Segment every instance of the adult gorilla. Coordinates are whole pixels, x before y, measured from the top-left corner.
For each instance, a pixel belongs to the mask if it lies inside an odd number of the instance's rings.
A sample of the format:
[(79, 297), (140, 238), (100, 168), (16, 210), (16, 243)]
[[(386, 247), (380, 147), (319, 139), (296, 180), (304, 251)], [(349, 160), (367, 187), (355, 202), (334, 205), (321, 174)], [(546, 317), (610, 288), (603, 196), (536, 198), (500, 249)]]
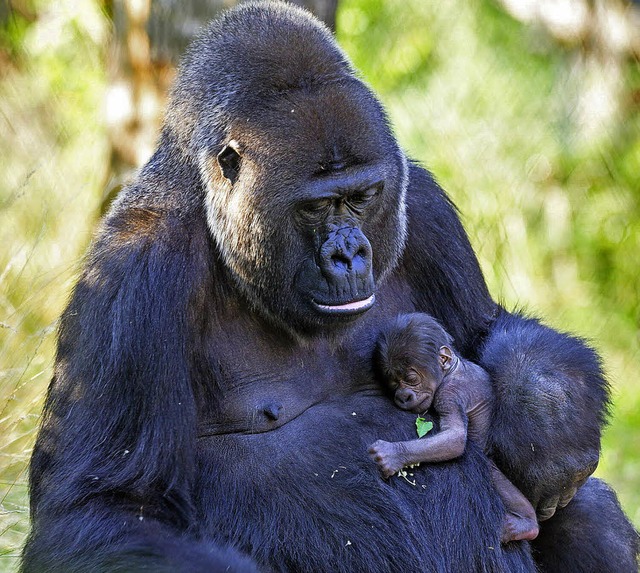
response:
[[(565, 503), (596, 465), (608, 394), (596, 354), (578, 340), (501, 309), (490, 298), (475, 257), (450, 201), (425, 170), (408, 163), (391, 133), (382, 109), (324, 27), (302, 10), (278, 4), (250, 4), (231, 11), (214, 23), (191, 48), (180, 71), (158, 149), (135, 183), (123, 193), (102, 226), (61, 323), (57, 361), (31, 469), (33, 529), (24, 553), (25, 571), (216, 571), (220, 570), (355, 571), (535, 571), (529, 544), (499, 545), (502, 506), (490, 480), (485, 456), (471, 445), (462, 460), (415, 469), (415, 484), (399, 478), (383, 481), (366, 451), (376, 439), (398, 440), (410, 438), (415, 417), (396, 408), (374, 380), (371, 354), (382, 323), (401, 312), (426, 311), (440, 319), (466, 356), (480, 361), (494, 375), (498, 400), (492, 447), (502, 468), (545, 517)], [(552, 519), (553, 535), (542, 534), (539, 561), (547, 571), (635, 571), (637, 539), (610, 490), (597, 480), (588, 480), (571, 504)]]

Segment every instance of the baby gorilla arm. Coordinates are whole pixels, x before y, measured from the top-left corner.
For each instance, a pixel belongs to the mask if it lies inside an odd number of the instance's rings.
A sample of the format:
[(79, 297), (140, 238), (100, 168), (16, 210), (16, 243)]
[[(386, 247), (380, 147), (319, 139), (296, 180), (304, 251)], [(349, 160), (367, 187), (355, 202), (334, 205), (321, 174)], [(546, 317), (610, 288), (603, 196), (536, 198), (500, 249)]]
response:
[(452, 460), (462, 455), (466, 447), (467, 435), (467, 418), (463, 408), (458, 405), (452, 408), (445, 408), (437, 411), (440, 415), (440, 432), (432, 437), (400, 442), (390, 442), (379, 440), (373, 443), (369, 449), (370, 456), (377, 463), (384, 478), (388, 478), (405, 466), (425, 462), (436, 462)]

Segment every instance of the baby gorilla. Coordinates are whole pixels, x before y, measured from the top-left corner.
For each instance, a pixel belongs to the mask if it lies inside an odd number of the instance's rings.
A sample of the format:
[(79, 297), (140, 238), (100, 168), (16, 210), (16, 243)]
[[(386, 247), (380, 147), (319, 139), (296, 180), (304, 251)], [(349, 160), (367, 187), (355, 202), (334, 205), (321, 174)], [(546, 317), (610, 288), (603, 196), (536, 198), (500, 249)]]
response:
[[(379, 466), (384, 477), (389, 477), (405, 466), (422, 462), (437, 462), (450, 460), (463, 455), (468, 437), (484, 449), (487, 441), (493, 406), (493, 395), (491, 382), (485, 370), (473, 363), (458, 357), (452, 349), (452, 338), (430, 315), (419, 313), (400, 315), (387, 331), (383, 332), (378, 342), (377, 355), (378, 367), (386, 384), (393, 391), (396, 405), (402, 409), (419, 414), (425, 413), (432, 405), (440, 419), (440, 432), (430, 438), (394, 443), (378, 440), (369, 449), (370, 455)], [(506, 509), (501, 539), (503, 543), (516, 540), (533, 540), (537, 535), (539, 530), (534, 509), (525, 497), (491, 461), (492, 478)]]

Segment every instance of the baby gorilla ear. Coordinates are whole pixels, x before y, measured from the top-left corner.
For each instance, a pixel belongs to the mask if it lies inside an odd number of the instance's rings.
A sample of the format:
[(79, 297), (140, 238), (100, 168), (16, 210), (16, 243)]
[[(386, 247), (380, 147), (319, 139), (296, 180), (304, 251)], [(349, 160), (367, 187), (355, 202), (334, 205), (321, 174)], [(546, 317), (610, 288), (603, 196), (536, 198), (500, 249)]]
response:
[(227, 144), (217, 156), (217, 160), (223, 175), (233, 185), (237, 179), (239, 173), (241, 158), (238, 148), (239, 147), (236, 141), (232, 140)]
[(448, 371), (451, 366), (453, 358), (453, 352), (449, 347), (445, 346), (441, 346), (439, 350), (439, 359), (441, 368), (444, 372)]

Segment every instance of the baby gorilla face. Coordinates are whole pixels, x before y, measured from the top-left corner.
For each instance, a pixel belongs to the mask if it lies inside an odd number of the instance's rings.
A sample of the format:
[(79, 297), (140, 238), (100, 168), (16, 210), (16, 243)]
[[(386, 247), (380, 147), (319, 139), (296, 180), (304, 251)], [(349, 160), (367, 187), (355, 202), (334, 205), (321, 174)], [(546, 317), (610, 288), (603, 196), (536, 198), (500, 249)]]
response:
[(403, 377), (391, 383), (390, 387), (394, 392), (394, 401), (399, 408), (417, 413), (422, 413), (429, 409), (432, 403), (437, 383), (430, 374), (420, 369), (410, 368), (405, 373)]

